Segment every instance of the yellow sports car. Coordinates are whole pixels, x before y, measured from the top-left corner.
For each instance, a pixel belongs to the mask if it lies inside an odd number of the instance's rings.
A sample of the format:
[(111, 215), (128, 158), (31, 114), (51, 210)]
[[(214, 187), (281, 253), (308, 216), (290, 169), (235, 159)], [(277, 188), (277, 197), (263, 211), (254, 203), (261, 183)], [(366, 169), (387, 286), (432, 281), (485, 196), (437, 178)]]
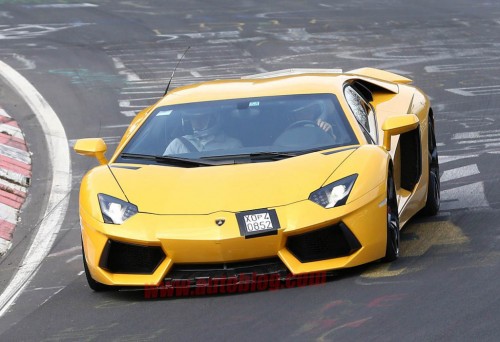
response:
[(97, 291), (113, 286), (142, 286), (162, 284), (166, 279), (198, 279), (202, 277), (230, 277), (245, 273), (285, 272), (294, 276), (351, 267), (377, 260), (393, 261), (398, 257), (400, 229), (417, 213), (436, 214), (439, 209), (439, 171), (433, 114), (428, 97), (405, 77), (380, 69), (363, 68), (344, 73), (335, 69), (291, 69), (254, 75), (232, 80), (219, 80), (188, 85), (168, 92), (158, 102), (142, 111), (134, 118), (113, 155), (108, 160), (104, 140), (96, 138), (78, 140), (74, 147), (77, 153), (96, 157), (100, 164), (87, 173), (81, 183), (79, 205), (85, 270), (90, 287)]

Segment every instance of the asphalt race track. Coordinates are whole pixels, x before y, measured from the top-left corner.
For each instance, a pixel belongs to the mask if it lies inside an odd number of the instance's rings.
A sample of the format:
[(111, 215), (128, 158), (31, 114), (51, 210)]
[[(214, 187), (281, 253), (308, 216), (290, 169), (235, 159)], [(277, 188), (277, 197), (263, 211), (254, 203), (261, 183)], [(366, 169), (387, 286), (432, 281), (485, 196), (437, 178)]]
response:
[[(46, 128), (55, 129), (56, 121), (49, 121), (45, 129), (24, 95), (7, 84), (0, 75), (0, 107), (10, 114), (24, 131), (32, 157), (32, 180), (10, 251), (0, 259), (0, 292), (10, 290), (11, 295), (0, 297), (0, 341), (193, 340), (442, 341), (497, 341), (500, 334), (500, 55), (500, 1), (441, 0), (266, 1), (209, 1), (107, 0), (91, 2), (36, 0), (0, 0), (0, 60), (22, 75), (53, 109), (63, 126), (68, 147), (81, 137), (103, 137), (112, 151), (130, 121), (140, 109), (155, 102), (163, 93), (174, 66), (187, 47), (191, 47), (175, 74), (171, 87), (217, 78), (227, 78), (287, 68), (340, 68), (347, 70), (368, 66), (395, 71), (408, 77), (431, 97), (436, 120), (442, 188), (442, 209), (435, 218), (414, 218), (402, 232), (402, 258), (391, 264), (375, 263), (343, 272), (319, 285), (237, 294), (145, 299), (143, 291), (93, 293), (88, 287), (83, 273), (77, 200), (80, 179), (97, 161), (71, 153), (70, 173), (54, 174), (55, 160), (45, 138)], [(36, 236), (48, 238), (46, 245), (31, 248), (42, 263), (27, 264), (26, 254)], [(52, 185), (68, 176), (70, 188), (55, 200), (50, 198)], [(19, 270), (27, 270), (26, 281), (13, 288), (12, 280)], [(57, 151), (67, 146), (58, 139)], [(48, 231), (37, 235), (41, 226)]]

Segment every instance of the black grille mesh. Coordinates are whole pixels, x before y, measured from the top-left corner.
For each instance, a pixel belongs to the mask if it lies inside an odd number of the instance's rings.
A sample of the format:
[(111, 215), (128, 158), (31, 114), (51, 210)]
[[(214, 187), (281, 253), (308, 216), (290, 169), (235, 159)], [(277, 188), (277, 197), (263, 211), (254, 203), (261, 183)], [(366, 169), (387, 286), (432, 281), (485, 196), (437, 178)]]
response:
[(342, 222), (336, 225), (319, 229), (306, 233), (288, 237), (286, 247), (300, 262), (310, 262), (329, 259), (351, 255), (361, 247), (360, 243), (348, 228)]
[(158, 266), (164, 259), (165, 255), (161, 247), (157, 246), (143, 246), (124, 243), (111, 240), (108, 240), (102, 254), (99, 265), (102, 268), (112, 273), (133, 274), (152, 274)]
[(282, 274), (286, 276), (289, 273), (286, 267), (279, 258), (271, 258), (267, 259), (239, 262), (201, 264), (175, 264), (172, 268), (167, 277), (174, 279), (191, 279), (208, 277), (212, 278), (217, 277), (225, 277), (227, 278), (237, 276), (243, 274)]

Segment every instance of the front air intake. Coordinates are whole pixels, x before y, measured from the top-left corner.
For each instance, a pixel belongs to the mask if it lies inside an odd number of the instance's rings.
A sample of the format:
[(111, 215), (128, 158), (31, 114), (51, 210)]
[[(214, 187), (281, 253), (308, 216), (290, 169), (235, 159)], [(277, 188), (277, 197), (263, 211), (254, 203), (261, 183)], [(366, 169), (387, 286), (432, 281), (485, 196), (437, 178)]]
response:
[(330, 259), (347, 256), (352, 254), (361, 248), (361, 244), (345, 224), (341, 223), (328, 227), (322, 228), (309, 232), (288, 237), (286, 243), (286, 247), (299, 261), (304, 263)]
[(129, 274), (152, 274), (163, 260), (166, 256), (161, 247), (157, 246), (144, 246), (131, 244), (108, 240), (103, 251), (99, 264), (100, 267), (112, 273)]

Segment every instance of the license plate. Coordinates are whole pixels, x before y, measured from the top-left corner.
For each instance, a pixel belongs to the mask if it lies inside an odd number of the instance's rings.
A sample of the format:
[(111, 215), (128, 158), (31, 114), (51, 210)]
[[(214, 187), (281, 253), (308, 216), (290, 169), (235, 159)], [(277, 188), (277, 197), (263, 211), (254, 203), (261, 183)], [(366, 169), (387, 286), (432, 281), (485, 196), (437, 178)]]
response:
[(280, 227), (276, 212), (274, 209), (260, 209), (256, 210), (241, 212), (236, 214), (237, 219), (241, 235), (247, 238), (268, 235), (275, 235)]

